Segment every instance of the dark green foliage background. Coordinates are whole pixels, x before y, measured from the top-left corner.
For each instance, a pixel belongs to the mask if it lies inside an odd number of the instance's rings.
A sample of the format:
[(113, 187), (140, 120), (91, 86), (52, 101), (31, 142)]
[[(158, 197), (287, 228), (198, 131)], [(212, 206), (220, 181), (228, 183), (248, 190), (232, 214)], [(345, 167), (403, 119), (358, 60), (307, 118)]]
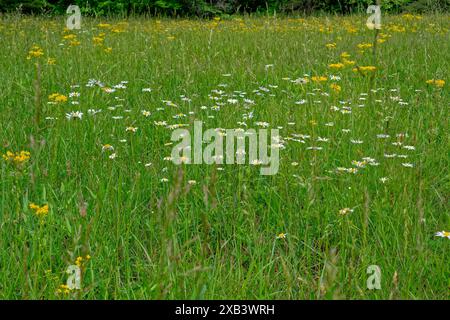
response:
[[(84, 14), (97, 15), (122, 14), (122, 15), (139, 14), (178, 16), (192, 15), (204, 17), (237, 13), (272, 13), (276, 12), (287, 13), (297, 12), (307, 14), (315, 12), (342, 13), (362, 12), (369, 4), (375, 4), (375, 0), (88, 0), (8, 0), (0, 0), (0, 12), (18, 11), (24, 13), (35, 13), (58, 14), (64, 13), (69, 5), (78, 5)], [(450, 0), (381, 0), (383, 10), (393, 12), (425, 12), (446, 11), (450, 10)]]

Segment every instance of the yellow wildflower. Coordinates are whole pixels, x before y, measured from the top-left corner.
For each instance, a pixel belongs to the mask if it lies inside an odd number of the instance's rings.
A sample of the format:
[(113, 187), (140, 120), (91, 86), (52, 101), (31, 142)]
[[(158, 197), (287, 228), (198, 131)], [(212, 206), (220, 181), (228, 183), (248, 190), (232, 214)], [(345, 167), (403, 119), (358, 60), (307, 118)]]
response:
[(72, 289), (66, 284), (61, 284), (56, 291), (57, 294), (63, 294), (61, 293), (68, 294), (74, 289)]
[(50, 95), (49, 95), (48, 99), (52, 102), (57, 103), (62, 103), (67, 102), (68, 99), (67, 96), (58, 93), (54, 93)]
[(374, 66), (361, 66), (351, 69), (355, 72), (359, 72), (358, 71), (363, 73), (368, 72), (372, 72), (376, 70), (376, 67)]
[(311, 77), (311, 80), (315, 82), (320, 82), (318, 83), (322, 82), (327, 81), (327, 77), (325, 76), (315, 76)]
[(22, 151), (14, 153), (9, 151), (7, 151), (5, 155), (4, 153), (2, 156), (4, 160), (16, 164), (14, 165), (19, 165), (24, 163), (28, 161), (30, 158), (30, 153), (26, 151)]
[(285, 239), (287, 235), (287, 233), (280, 233), (275, 237), (278, 239)]
[(38, 46), (34, 45), (30, 51), (28, 53), (27, 59), (30, 60), (32, 58), (38, 58), (44, 55), (44, 53), (42, 49)]
[(81, 267), (88, 262), (91, 258), (91, 256), (89, 254), (84, 257), (82, 256), (78, 256), (75, 261), (75, 263), (78, 267), (82, 268)]
[(333, 83), (334, 84), (329, 85), (331, 86), (329, 87), (337, 93), (339, 93), (341, 90), (341, 86)]
[(70, 34), (66, 35), (62, 38), (65, 40), (72, 40), (76, 39), (76, 35), (74, 34)]
[(78, 256), (75, 261), (75, 264), (79, 267), (81, 267), (83, 259), (83, 258), (84, 257)]
[(445, 83), (445, 81), (444, 80), (436, 79), (438, 80), (432, 79), (431, 80), (427, 80), (426, 83), (429, 84), (434, 85), (439, 88), (440, 88), (444, 87)]
[(334, 64), (329, 64), (329, 68), (334, 69), (340, 69), (344, 67), (344, 64), (342, 63), (332, 63)]
[(104, 40), (104, 38), (99, 36), (94, 36), (93, 39), (94, 44), (97, 45), (102, 45)]
[(103, 28), (108, 29), (112, 26), (111, 25), (107, 23), (101, 23), (97, 25), (99, 28)]
[(45, 218), (48, 214), (49, 210), (49, 208), (48, 204), (41, 206), (37, 205), (33, 203), (30, 203), (29, 208), (33, 210), (35, 215), (39, 218), (41, 219)]
[(370, 43), (361, 43), (356, 46), (360, 49), (367, 49), (372, 47), (374, 45)]
[(416, 19), (417, 20), (421, 20), (422, 18), (422, 17), (418, 15), (414, 15), (409, 13), (405, 14), (403, 14), (402, 17), (407, 20), (412, 20)]
[(353, 60), (349, 60), (344, 58), (343, 60), (343, 64), (346, 65), (353, 65), (357, 62)]

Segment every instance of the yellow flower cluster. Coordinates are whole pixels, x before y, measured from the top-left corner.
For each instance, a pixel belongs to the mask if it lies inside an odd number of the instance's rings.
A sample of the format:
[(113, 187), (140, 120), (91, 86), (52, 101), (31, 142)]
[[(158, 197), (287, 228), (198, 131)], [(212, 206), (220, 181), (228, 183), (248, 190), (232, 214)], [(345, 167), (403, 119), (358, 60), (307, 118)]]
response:
[(333, 83), (333, 84), (330, 85), (330, 87), (334, 92), (339, 93), (341, 90), (341, 86)]
[[(98, 35), (93, 37), (93, 42), (95, 46), (100, 46), (101, 48), (104, 44), (104, 42), (106, 34), (103, 32), (99, 34)], [(112, 51), (112, 47), (105, 47), (103, 50), (107, 53), (113, 52)], [(106, 25), (110, 26), (107, 24), (101, 24), (98, 26), (102, 25)]]
[(24, 151), (17, 152), (15, 153), (8, 151), (4, 154), (2, 156), (4, 160), (16, 164), (14, 165), (19, 165), (24, 163), (28, 161), (30, 158), (30, 152)]
[(334, 69), (341, 69), (345, 66), (344, 65), (343, 63), (332, 63), (334, 64), (329, 64), (329, 68)]
[(403, 14), (402, 17), (407, 20), (421, 20), (422, 18), (422, 16), (410, 14), (408, 12), (407, 14)]
[(67, 102), (68, 99), (67, 96), (58, 93), (54, 93), (50, 95), (49, 95), (48, 99), (51, 101), (55, 103), (62, 103)]
[(370, 48), (374, 45), (370, 43), (361, 43), (357, 45), (358, 48), (363, 50), (366, 49)]
[(101, 23), (96, 26), (100, 28), (105, 28), (107, 29), (111, 28), (111, 25), (108, 23)]
[(404, 26), (400, 25), (393, 24), (395, 25), (392, 25), (387, 28), (388, 30), (389, 31), (401, 33), (406, 32), (406, 28)]
[(63, 294), (61, 293), (68, 294), (74, 289), (72, 289), (66, 284), (61, 284), (57, 290), (56, 291), (57, 294)]
[(377, 69), (376, 68), (375, 66), (358, 66), (358, 67), (351, 69), (355, 72), (360, 72), (364, 74), (368, 72), (373, 72)]
[(350, 66), (355, 64), (356, 62), (352, 60), (349, 60), (350, 56), (350, 54), (346, 52), (342, 52), (340, 56), (341, 58), (341, 62), (329, 64), (328, 66), (331, 70), (332, 69), (338, 70), (343, 68), (346, 66), (350, 65)]
[(114, 33), (121, 33), (125, 32), (125, 30), (128, 25), (129, 24), (125, 22), (121, 22), (119, 23), (110, 30)]
[(33, 210), (35, 215), (39, 218), (41, 219), (45, 218), (48, 214), (49, 210), (49, 208), (48, 204), (41, 206), (31, 203), (29, 206), (29, 208)]
[(68, 34), (62, 37), (64, 38), (62, 39), (70, 41), (69, 42), (69, 45), (72, 46), (77, 46), (81, 44), (80, 40), (79, 42), (76, 35), (74, 34)]
[(314, 82), (318, 82), (318, 83), (327, 81), (327, 77), (325, 76), (314, 76), (310, 78), (312, 79), (311, 80)]
[(118, 24), (112, 25), (108, 23), (101, 23), (97, 25), (97, 27), (105, 29), (109, 29), (111, 32), (116, 33), (121, 33), (126, 31), (124, 30), (128, 27), (128, 23), (126, 22), (119, 22)]
[(91, 259), (91, 256), (89, 255), (87, 255), (83, 258), (82, 256), (78, 256), (75, 261), (75, 264), (79, 267), (81, 267)]
[(64, 38), (62, 39), (67, 40), (74, 40), (76, 39), (76, 35), (74, 34), (68, 34), (62, 37)]
[(94, 45), (103, 45), (104, 40), (105, 36), (105, 33), (101, 33), (97, 36), (95, 36), (94, 35), (93, 40)]
[(426, 83), (429, 84), (433, 85), (439, 88), (443, 88), (445, 84), (445, 81), (444, 80), (436, 79), (430, 79), (432, 80), (427, 80)]
[(354, 65), (356, 62), (352, 60), (347, 59), (350, 58), (350, 54), (349, 54), (346, 52), (342, 52), (340, 56), (341, 56), (342, 62), (345, 65)]
[(29, 60), (33, 58), (38, 58), (44, 55), (43, 49), (36, 45), (34, 45), (30, 51), (28, 53), (27, 59)]

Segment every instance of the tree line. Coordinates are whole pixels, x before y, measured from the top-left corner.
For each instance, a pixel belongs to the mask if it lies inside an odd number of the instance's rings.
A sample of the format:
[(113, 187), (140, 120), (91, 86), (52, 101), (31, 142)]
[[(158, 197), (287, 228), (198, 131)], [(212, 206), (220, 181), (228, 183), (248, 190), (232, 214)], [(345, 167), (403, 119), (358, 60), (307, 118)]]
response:
[[(310, 14), (317, 12), (344, 14), (363, 12), (370, 4), (375, 4), (376, 0), (22, 0), (0, 0), (0, 12), (15, 12), (39, 14), (64, 14), (69, 5), (78, 5), (83, 14), (96, 16), (113, 15), (124, 15), (145, 14), (157, 16), (191, 16), (208, 17), (221, 15), (259, 13), (263, 14), (284, 13)], [(419, 12), (448, 11), (450, 7), (450, 0), (381, 0), (382, 10), (386, 12)]]

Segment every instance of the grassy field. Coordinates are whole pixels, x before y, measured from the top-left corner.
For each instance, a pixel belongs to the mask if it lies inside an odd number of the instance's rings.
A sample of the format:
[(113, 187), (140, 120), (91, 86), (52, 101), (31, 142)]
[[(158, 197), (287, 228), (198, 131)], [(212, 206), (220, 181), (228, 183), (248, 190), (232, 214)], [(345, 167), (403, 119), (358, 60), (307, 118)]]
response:
[[(264, 17), (256, 18), (236, 17), (228, 20), (82, 19), (81, 30), (65, 30), (65, 18), (0, 16), (0, 156), (0, 299), (441, 299), (450, 298), (450, 235), (439, 237), (435, 233), (450, 230), (448, 164), (449, 48), (449, 16), (383, 16), (383, 26), (374, 42), (376, 32), (366, 27), (367, 16), (294, 18)], [(191, 129), (194, 120), (202, 120), (204, 128), (280, 128), (280, 172), (271, 176), (261, 175), (257, 165), (174, 165), (170, 160), (172, 130), (182, 125)], [(81, 272), (81, 289), (66, 288), (68, 266), (79, 265)], [(368, 266), (377, 265), (381, 273), (381, 290), (367, 289)]]

